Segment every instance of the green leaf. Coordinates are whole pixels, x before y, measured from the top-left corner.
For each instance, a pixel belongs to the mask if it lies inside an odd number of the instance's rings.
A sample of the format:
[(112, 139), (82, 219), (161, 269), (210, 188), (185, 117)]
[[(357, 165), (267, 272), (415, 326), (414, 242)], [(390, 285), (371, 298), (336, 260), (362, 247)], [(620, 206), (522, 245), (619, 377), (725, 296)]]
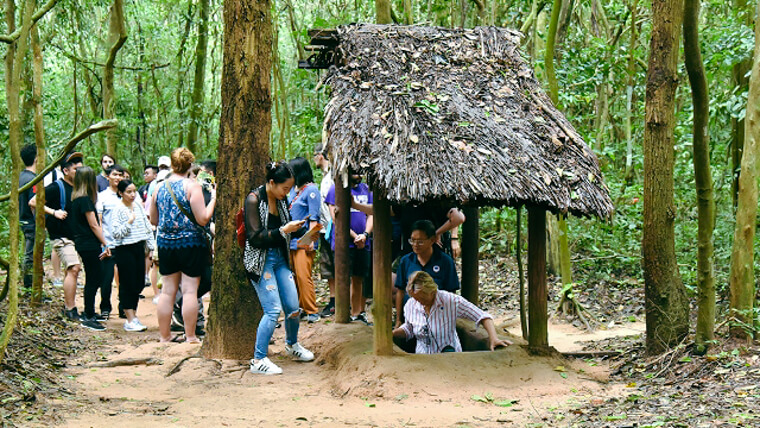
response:
[(485, 398), (478, 395), (473, 395), (469, 398), (471, 398), (471, 400), (478, 402), (488, 403), (488, 400)]
[(508, 400), (503, 400), (495, 401), (493, 404), (499, 407), (510, 407), (515, 404), (519, 402), (519, 400), (515, 400), (507, 399)]
[(625, 420), (627, 419), (627, 415), (626, 414), (623, 414), (619, 415), (614, 415), (606, 416), (605, 419), (607, 421), (614, 421)]
[(376, 406), (376, 404), (372, 403), (365, 403), (365, 407), (371, 408), (375, 408)]

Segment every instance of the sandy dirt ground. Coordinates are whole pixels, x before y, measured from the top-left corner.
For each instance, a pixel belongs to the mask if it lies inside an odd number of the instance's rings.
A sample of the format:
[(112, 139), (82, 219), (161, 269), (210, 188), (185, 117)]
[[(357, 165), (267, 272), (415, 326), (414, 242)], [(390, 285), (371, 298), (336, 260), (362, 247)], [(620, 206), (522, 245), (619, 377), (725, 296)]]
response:
[[(147, 299), (141, 300), (137, 315), (149, 329), (143, 333), (127, 333), (122, 328), (123, 320), (110, 319), (105, 332), (95, 333), (82, 329), (81, 333), (98, 344), (94, 351), (82, 353), (67, 367), (68, 387), (77, 393), (48, 402), (66, 416), (61, 426), (81, 427), (130, 426), (153, 427), (350, 426), (413, 427), (525, 425), (562, 426), (562, 421), (554, 419), (553, 410), (570, 406), (578, 400), (622, 394), (622, 386), (607, 383), (608, 367), (577, 359), (530, 356), (522, 346), (519, 324), (513, 316), (497, 316), (499, 331), (514, 341), (516, 345), (493, 352), (472, 352), (431, 356), (399, 354), (391, 357), (377, 357), (372, 354), (371, 328), (361, 324), (339, 325), (323, 320), (315, 324), (301, 324), (299, 341), (316, 353), (316, 361), (308, 363), (295, 362), (285, 356), (283, 328), (276, 331), (274, 345), (270, 346), (270, 358), (284, 369), (282, 376), (254, 375), (248, 372), (248, 361), (202, 359), (198, 355), (201, 346), (190, 344), (159, 344), (156, 317), (150, 289), (146, 289)], [(578, 342), (641, 333), (644, 324), (630, 323), (591, 334), (582, 332), (566, 324), (549, 324), (550, 343), (562, 352), (580, 349)], [(149, 357), (157, 364), (113, 367), (95, 367), (103, 362)], [(168, 372), (187, 356), (179, 371), (167, 377)]]

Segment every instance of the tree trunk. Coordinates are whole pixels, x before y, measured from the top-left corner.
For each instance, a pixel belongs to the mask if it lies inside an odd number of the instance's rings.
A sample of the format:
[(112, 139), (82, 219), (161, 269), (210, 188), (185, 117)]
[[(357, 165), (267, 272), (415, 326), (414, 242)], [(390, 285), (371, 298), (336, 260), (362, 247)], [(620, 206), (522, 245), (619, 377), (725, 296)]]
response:
[[(38, 26), (36, 24), (31, 28), (32, 66), (32, 103), (34, 110), (34, 133), (37, 152), (37, 171), (44, 169), (46, 161), (45, 140), (43, 121), (42, 90), (43, 81), (42, 77), (43, 69), (43, 59), (39, 36)], [(42, 303), (43, 286), (42, 284), (44, 275), (42, 261), (45, 241), (44, 210), (40, 209), (35, 212), (35, 235), (33, 276), (31, 301), (32, 305), (36, 306)], [(37, 186), (37, 204), (41, 201), (44, 207), (44, 186)]]
[[(18, 284), (20, 275), (19, 262), (19, 179), (23, 164), (20, 153), (23, 138), (20, 114), (20, 75), (28, 45), (28, 39), (32, 15), (34, 10), (35, 2), (30, 0), (25, 3), (20, 36), (16, 42), (8, 47), (6, 55), (5, 67), (7, 107), (9, 124), (9, 142), (12, 165), (12, 172), (10, 184), (10, 196), (7, 214), (9, 233), (9, 266), (7, 274), (9, 283), (7, 312), (3, 328), (0, 334), (0, 361), (3, 361), (4, 354), (16, 324), (18, 315)], [(6, 22), (9, 34), (14, 31), (15, 5), (13, 0), (6, 0)]]
[(627, 68), (626, 100), (625, 121), (626, 151), (626, 159), (624, 181), (625, 185), (630, 185), (633, 181), (633, 145), (632, 126), (633, 106), (633, 94), (635, 83), (636, 63), (635, 56), (636, 46), (638, 38), (637, 29), (637, 6), (638, 0), (634, 0), (631, 9), (631, 22), (630, 31), (631, 35)]
[(544, 62), (549, 89), (549, 95), (554, 105), (558, 108), (558, 85), (555, 73), (554, 64), (554, 59), (555, 43), (560, 12), (562, 8), (563, 0), (554, 0), (552, 8), (552, 12), (547, 35), (547, 39), (544, 58)]
[(674, 233), (675, 208), (674, 203), (674, 114), (675, 92), (678, 84), (677, 69), (679, 50), (679, 39), (683, 14), (683, 0), (654, 0), (652, 8), (653, 26), (647, 75), (646, 106), (646, 120), (644, 138), (644, 199), (642, 248), (645, 285), (646, 329), (647, 351), (651, 354), (660, 353), (677, 344), (688, 332), (688, 299), (678, 271), (675, 252)]
[(382, 190), (374, 188), (373, 220), (374, 234), (375, 238), (372, 245), (373, 291), (373, 302), (372, 307), (374, 323), (373, 333), (374, 339), (374, 355), (393, 355), (392, 320), (392, 293), (393, 285), (391, 281), (391, 242), (392, 238), (391, 213), (391, 207)]
[[(731, 259), (730, 288), (730, 308), (732, 314), (739, 322), (731, 324), (731, 335), (738, 337), (747, 337), (754, 321), (753, 304), (755, 296), (754, 253), (753, 246), (756, 226), (758, 198), (757, 175), (757, 163), (760, 139), (760, 25), (756, 24), (754, 58), (751, 69), (745, 126), (744, 148), (741, 161), (741, 170), (739, 178), (738, 197), (733, 247)], [(749, 328), (742, 329), (742, 324)], [(760, 0), (757, 8), (760, 10)]]
[(413, 14), (412, 4), (412, 0), (404, 0), (403, 2), (404, 18), (404, 24), (407, 25), (411, 25), (414, 23)]
[(562, 45), (567, 34), (567, 31), (570, 25), (575, 4), (575, 0), (563, 0), (559, 18), (558, 23), (555, 46), (560, 46)]
[(461, 259), (462, 263), (461, 276), (461, 296), (477, 306), (479, 302), (479, 211), (478, 207), (467, 206), (462, 209), (467, 221), (462, 225), (461, 248)]
[[(737, 208), (738, 198), (739, 178), (740, 174), (742, 153), (744, 145), (745, 129), (745, 119), (731, 118), (731, 152), (732, 186), (731, 190), (733, 206)], [(752, 66), (752, 57), (736, 64), (732, 68), (732, 80), (736, 93), (742, 93), (747, 90), (749, 79), (747, 76)], [(733, 0), (733, 8), (739, 16), (741, 21), (750, 28), (753, 24), (753, 10), (748, 6), (748, 0)]]
[(545, 225), (546, 211), (540, 208), (528, 206), (528, 299), (529, 311), (528, 315), (529, 347), (535, 350), (539, 350), (548, 346), (547, 307), (548, 298), (545, 259), (546, 261), (545, 246)]
[(392, 24), (391, 13), (391, 5), (390, 0), (375, 0), (376, 23), (381, 24)]
[(190, 122), (188, 127), (187, 148), (195, 153), (197, 149), (196, 145), (198, 130), (198, 123), (203, 112), (204, 96), (204, 88), (208, 38), (209, 0), (200, 0), (200, 20), (198, 26), (198, 37), (195, 52), (195, 64), (194, 81), (190, 111)]
[(518, 206), (516, 209), (516, 251), (515, 256), (518, 270), (519, 286), (519, 305), (520, 315), (521, 331), (523, 339), (528, 340), (529, 336), (528, 329), (526, 295), (524, 271), (522, 260), (522, 238), (521, 234), (522, 220), (522, 206)]
[[(188, 0), (187, 12), (185, 15), (185, 23), (182, 35), (179, 40), (179, 47), (174, 61), (177, 65), (177, 85), (175, 98), (177, 109), (184, 117), (185, 111), (185, 104), (183, 100), (185, 75), (188, 70), (183, 66), (184, 62), (184, 55), (191, 26), (194, 14), (194, 0)], [(184, 146), (184, 133), (183, 131), (185, 123), (181, 120), (180, 127), (177, 133), (178, 137), (178, 146)]]
[[(103, 75), (103, 118), (107, 120), (115, 118), (114, 108), (115, 104), (114, 77), (114, 65), (117, 54), (126, 41), (127, 36), (124, 17), (123, 0), (114, 0), (113, 4), (110, 11), (109, 30), (109, 35), (108, 40), (111, 46), (109, 52), (104, 68)], [(117, 149), (118, 137), (116, 128), (112, 128), (106, 131), (106, 152), (114, 156), (118, 157)]]
[[(269, 156), (269, 138), (271, 130), (271, 74), (272, 44), (271, 3), (266, 0), (230, 0), (224, 2), (224, 43), (222, 81), (220, 131), (217, 180), (219, 192), (216, 212), (219, 219), (233, 219), (250, 189), (265, 182), (264, 166)], [(216, 233), (214, 274), (207, 335), (202, 349), (207, 357), (243, 359), (252, 358), (256, 330), (262, 311), (253, 287), (247, 279), (243, 265), (241, 249), (237, 245), (234, 221), (218, 221)]]
[(545, 232), (546, 240), (546, 247), (545, 251), (546, 255), (546, 266), (548, 274), (555, 276), (559, 276), (561, 272), (561, 261), (559, 237), (560, 233), (556, 216), (546, 211), (546, 228)]
[(698, 31), (700, 0), (685, 0), (683, 29), (684, 37), (684, 52), (685, 62), (692, 90), (692, 97), (694, 108), (693, 133), (693, 142), (695, 181), (697, 197), (698, 223), (697, 272), (698, 306), (696, 336), (695, 342), (699, 352), (704, 352), (714, 336), (715, 308), (715, 282), (713, 270), (713, 250), (714, 206), (713, 185), (711, 175), (709, 137), (709, 99), (705, 71), (700, 48)]

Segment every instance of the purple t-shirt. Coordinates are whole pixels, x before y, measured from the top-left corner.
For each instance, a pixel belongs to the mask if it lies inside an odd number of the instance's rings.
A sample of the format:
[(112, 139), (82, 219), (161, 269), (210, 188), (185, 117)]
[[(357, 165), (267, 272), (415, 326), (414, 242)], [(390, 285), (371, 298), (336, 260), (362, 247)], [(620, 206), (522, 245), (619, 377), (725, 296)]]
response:
[[(358, 234), (364, 233), (366, 229), (367, 215), (362, 212), (352, 208), (350, 215), (350, 229)], [(357, 186), (351, 188), (351, 193), (353, 197), (358, 203), (369, 204), (373, 204), (372, 194), (365, 183), (361, 183)], [(335, 205), (335, 185), (332, 185), (325, 198), (325, 203), (331, 205)], [(330, 240), (332, 249), (335, 250), (335, 227), (331, 227)], [(352, 248), (356, 247), (351, 241), (349, 247)], [(369, 250), (369, 243), (364, 248)]]

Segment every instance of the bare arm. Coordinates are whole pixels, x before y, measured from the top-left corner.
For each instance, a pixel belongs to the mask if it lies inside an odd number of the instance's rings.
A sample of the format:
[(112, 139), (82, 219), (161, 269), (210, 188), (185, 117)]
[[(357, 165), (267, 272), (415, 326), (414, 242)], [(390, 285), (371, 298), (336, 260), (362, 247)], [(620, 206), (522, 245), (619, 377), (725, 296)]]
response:
[(199, 183), (189, 180), (186, 183), (187, 189), (189, 196), (189, 202), (192, 213), (197, 223), (201, 226), (205, 226), (211, 219), (215, 210), (216, 200), (216, 190), (212, 188), (211, 195), (211, 199), (208, 205), (205, 205), (202, 189)]
[(481, 324), (487, 332), (489, 337), (489, 343), (491, 351), (495, 350), (496, 347), (501, 346), (506, 347), (513, 344), (511, 341), (499, 339), (496, 332), (493, 320), (490, 318), (484, 318), (481, 322)]
[(156, 188), (151, 196), (151, 201), (149, 209), (149, 218), (152, 225), (157, 226), (158, 224), (158, 215), (157, 202), (156, 204), (157, 198), (158, 190)]
[[(67, 212), (64, 210), (55, 210), (51, 208), (44, 204), (43, 208), (46, 214), (51, 215), (61, 220), (65, 219), (67, 216)], [(37, 208), (36, 199), (36, 195), (29, 200), (28, 204), (30, 208), (35, 209)]]
[(364, 213), (368, 215), (372, 215), (373, 213), (373, 205), (371, 204), (365, 204), (357, 202), (355, 198), (352, 197), (351, 202), (351, 208), (355, 209)]

